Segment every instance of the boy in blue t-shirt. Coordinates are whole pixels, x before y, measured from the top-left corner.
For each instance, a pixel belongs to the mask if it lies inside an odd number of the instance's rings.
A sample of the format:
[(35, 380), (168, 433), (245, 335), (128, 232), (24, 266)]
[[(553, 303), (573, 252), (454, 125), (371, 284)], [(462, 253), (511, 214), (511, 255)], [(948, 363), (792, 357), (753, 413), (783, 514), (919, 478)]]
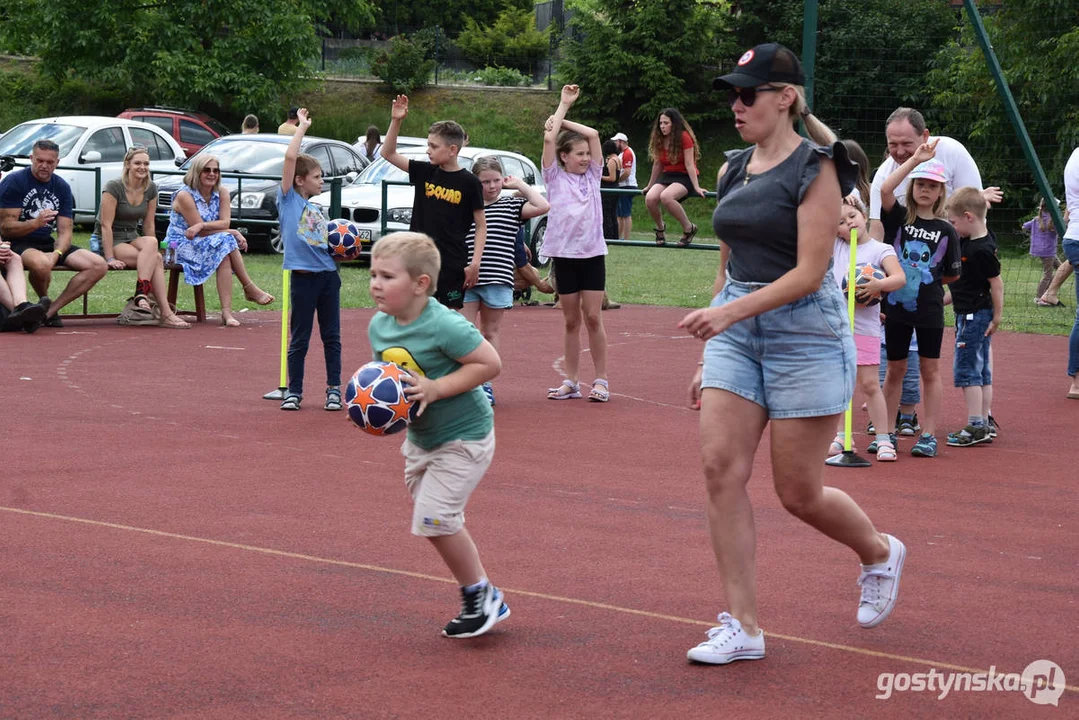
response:
[(329, 254), (325, 219), (318, 207), (308, 201), (323, 190), (322, 170), (316, 158), (299, 152), (304, 135), (312, 123), (305, 107), (298, 111), (299, 123), (286, 152), (278, 196), (279, 224), (284, 246), (283, 269), (290, 270), (291, 338), (287, 355), (288, 387), (281, 405), (282, 410), (299, 410), (303, 394), (304, 365), (316, 312), (325, 356), (327, 379), (325, 410), (342, 410), (340, 386), (341, 367), (340, 314), (340, 291), (341, 283), (336, 264)]
[(476, 547), (464, 523), (464, 507), (492, 461), (495, 447), (492, 409), (480, 386), (500, 374), (501, 362), (496, 350), (464, 316), (442, 305), (434, 297), (441, 259), (435, 243), (423, 233), (401, 232), (385, 236), (372, 249), (370, 292), (378, 311), (369, 323), (369, 337), (374, 359), (395, 363), (408, 371), (406, 395), (419, 404), (418, 416), (411, 424), (401, 450), (405, 458), (405, 483), (413, 499), (412, 533), (430, 540), (461, 587), (462, 612), (445, 626), (441, 634), (455, 639), (479, 636), (511, 614), (500, 590), (488, 581)]

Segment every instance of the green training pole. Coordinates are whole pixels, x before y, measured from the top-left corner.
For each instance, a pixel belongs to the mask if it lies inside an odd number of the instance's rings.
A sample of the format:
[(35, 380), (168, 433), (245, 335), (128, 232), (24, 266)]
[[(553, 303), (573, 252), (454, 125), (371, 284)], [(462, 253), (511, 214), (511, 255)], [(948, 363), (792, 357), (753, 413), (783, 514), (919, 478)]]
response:
[[(807, 103), (812, 110), (814, 99), (815, 71), (815, 61), (819, 12), (818, 5), (818, 0), (805, 0), (804, 4), (801, 61), (804, 73), (806, 78), (804, 88)], [(807, 135), (804, 122), (800, 120), (799, 125), (800, 132), (803, 136)]]
[(289, 337), (289, 311), (290, 289), (290, 271), (283, 269), (282, 284), (282, 292), (283, 296), (281, 322), (280, 368), (279, 385), (277, 389), (263, 395), (263, 399), (274, 400), (283, 400), (287, 389), (287, 353)]
[[(852, 428), (853, 394), (845, 412), (844, 425), (844, 448), (843, 452), (827, 459), (826, 465), (838, 467), (870, 467), (872, 463), (854, 453), (852, 446)], [(847, 299), (849, 324), (853, 335), (855, 304), (856, 253), (857, 243), (857, 230), (852, 227), (850, 243), (850, 261), (847, 276)]]
[(993, 48), (977, 8), (973, 0), (964, 0), (964, 6), (986, 61), (987, 65), (1005, 109), (1035, 180), (1053, 220), (1059, 236), (1063, 238), (1066, 228), (1058, 203), (1053, 202), (1054, 195), (1043, 168), (1036, 153), (998, 59)]

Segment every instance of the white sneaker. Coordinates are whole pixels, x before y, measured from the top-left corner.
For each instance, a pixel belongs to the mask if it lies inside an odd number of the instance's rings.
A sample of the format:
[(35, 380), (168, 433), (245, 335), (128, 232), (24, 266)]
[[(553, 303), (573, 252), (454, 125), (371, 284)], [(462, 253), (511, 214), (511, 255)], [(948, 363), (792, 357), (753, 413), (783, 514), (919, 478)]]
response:
[(906, 555), (905, 545), (895, 537), (885, 534), (890, 546), (890, 552), (887, 562), (873, 565), (862, 565), (858, 583), (861, 588), (861, 596), (857, 614), (859, 625), (866, 629), (878, 626), (890, 615), (897, 601), (900, 580)]
[(690, 661), (709, 664), (726, 664), (736, 660), (751, 660), (762, 659), (765, 655), (765, 643), (763, 630), (755, 636), (750, 636), (743, 629), (739, 621), (727, 613), (722, 613), (718, 616), (719, 626), (711, 628), (707, 633), (708, 639), (687, 652), (687, 657)]

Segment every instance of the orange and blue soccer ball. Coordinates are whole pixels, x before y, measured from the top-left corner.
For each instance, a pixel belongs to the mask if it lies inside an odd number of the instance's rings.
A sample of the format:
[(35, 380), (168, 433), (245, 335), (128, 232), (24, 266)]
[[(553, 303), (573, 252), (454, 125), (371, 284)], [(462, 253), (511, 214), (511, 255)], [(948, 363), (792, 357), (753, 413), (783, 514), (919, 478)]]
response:
[(328, 221), (327, 228), (328, 251), (333, 259), (339, 262), (357, 259), (360, 255), (362, 245), (359, 235), (359, 231), (355, 224), (345, 219), (337, 219)]
[[(887, 277), (882, 270), (871, 264), (860, 264), (856, 267), (855, 278), (855, 286), (867, 284), (871, 278), (883, 280)], [(858, 300), (856, 294), (856, 304), (863, 307), (871, 307), (879, 304), (880, 300), (879, 296), (870, 298), (868, 302), (863, 303)], [(845, 274), (842, 281), (842, 291), (846, 295), (848, 284), (847, 277)]]
[(405, 430), (415, 418), (420, 404), (411, 401), (404, 391), (406, 385), (401, 378), (407, 373), (399, 366), (391, 362), (372, 361), (359, 368), (349, 381), (345, 390), (345, 404), (349, 419), (358, 427), (369, 434), (379, 436), (395, 434)]

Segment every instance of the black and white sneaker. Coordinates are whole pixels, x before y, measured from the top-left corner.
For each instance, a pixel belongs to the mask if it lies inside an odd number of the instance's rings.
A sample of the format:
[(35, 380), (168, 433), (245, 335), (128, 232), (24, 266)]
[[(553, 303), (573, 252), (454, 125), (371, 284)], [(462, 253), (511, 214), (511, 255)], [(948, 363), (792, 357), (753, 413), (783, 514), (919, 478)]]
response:
[(462, 587), (462, 606), (460, 614), (446, 625), (442, 632), (443, 636), (453, 638), (469, 638), (476, 637), (485, 633), (498, 622), (509, 616), (509, 607), (504, 605), (502, 592), (490, 583), (482, 589), (469, 593)]

